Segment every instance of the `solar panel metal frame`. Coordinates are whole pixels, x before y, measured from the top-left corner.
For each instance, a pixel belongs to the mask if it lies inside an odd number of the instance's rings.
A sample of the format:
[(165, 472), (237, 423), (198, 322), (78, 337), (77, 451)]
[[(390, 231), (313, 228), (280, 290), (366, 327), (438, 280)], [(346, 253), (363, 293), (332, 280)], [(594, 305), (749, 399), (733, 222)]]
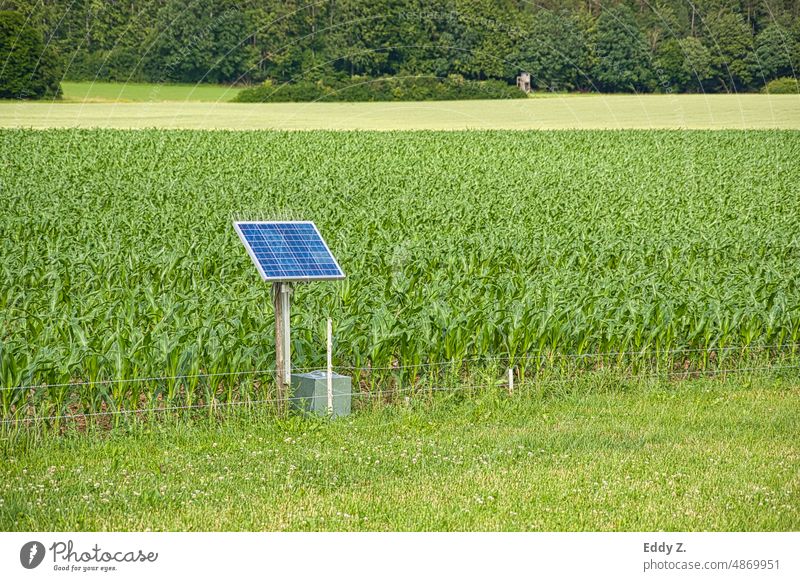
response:
[[(264, 221), (252, 220), (250, 221), (234, 221), (234, 228), (239, 238), (257, 269), (259, 274), (264, 281), (275, 282), (297, 282), (317, 280), (340, 280), (346, 277), (345, 273), (339, 264), (336, 258), (329, 248), (314, 222), (310, 221)], [(250, 243), (242, 231), (240, 225), (253, 224), (259, 225), (264, 224), (310, 224), (313, 228), (320, 241), (340, 273), (339, 275), (330, 275), (326, 274), (322, 275), (274, 277), (267, 276)]]

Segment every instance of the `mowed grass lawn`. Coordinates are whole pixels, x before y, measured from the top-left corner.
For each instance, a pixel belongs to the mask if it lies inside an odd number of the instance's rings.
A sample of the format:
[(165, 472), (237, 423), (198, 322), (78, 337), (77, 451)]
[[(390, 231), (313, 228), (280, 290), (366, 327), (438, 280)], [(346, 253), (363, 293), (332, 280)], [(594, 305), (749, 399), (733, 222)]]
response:
[[(561, 95), (544, 98), (480, 101), (399, 102), (383, 103), (289, 103), (249, 104), (228, 102), (227, 89), (218, 87), (137, 86), (131, 89), (114, 87), (106, 88), (109, 97), (120, 96), (108, 102), (94, 89), (87, 93), (87, 102), (71, 102), (79, 93), (66, 90), (67, 102), (0, 102), (0, 128), (160, 128), (256, 130), (262, 129), (311, 130), (317, 129), (352, 130), (572, 129), (800, 129), (800, 95)], [(138, 96), (140, 102), (124, 102), (130, 96)], [(195, 101), (202, 94), (205, 102)]]
[(256, 416), (121, 428), (105, 433), (54, 436), (10, 435), (3, 442), (0, 466), (0, 529), (5, 530), (512, 530), (600, 530), (787, 531), (800, 529), (800, 384), (795, 377), (709, 379), (657, 384), (594, 382), (548, 390), (535, 385), (510, 397), (499, 391), (452, 395), (434, 402), (419, 400), (368, 410), (331, 423), (293, 418), (282, 421)]
[(229, 101), (235, 97), (241, 89), (229, 86), (209, 84), (167, 84), (133, 83), (85, 82), (74, 82), (66, 81), (61, 83), (64, 102), (155, 102), (174, 101), (181, 102), (185, 101), (218, 102)]

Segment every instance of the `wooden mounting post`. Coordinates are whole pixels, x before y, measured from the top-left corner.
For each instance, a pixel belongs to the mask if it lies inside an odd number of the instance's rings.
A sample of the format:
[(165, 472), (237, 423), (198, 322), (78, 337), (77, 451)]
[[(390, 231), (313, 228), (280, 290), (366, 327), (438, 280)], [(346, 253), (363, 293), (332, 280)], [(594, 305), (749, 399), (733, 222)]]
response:
[(328, 415), (332, 417), (334, 412), (333, 401), (333, 380), (332, 376), (333, 372), (332, 363), (332, 320), (328, 317), (327, 324), (327, 403)]
[(291, 360), (290, 337), (290, 299), (292, 288), (290, 283), (276, 282), (273, 285), (273, 300), (275, 312), (275, 339), (276, 361), (276, 382), (278, 406), (281, 413), (287, 408), (288, 396), (291, 385)]

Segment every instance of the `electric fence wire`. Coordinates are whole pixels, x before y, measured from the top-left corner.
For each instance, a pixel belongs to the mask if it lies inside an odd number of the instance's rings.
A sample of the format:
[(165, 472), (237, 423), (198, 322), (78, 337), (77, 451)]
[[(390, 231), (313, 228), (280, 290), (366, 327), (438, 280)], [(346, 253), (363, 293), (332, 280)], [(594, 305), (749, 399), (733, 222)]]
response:
[[(254, 406), (272, 403), (286, 403), (296, 398), (290, 397), (255, 400), (245, 400), (233, 402), (216, 402), (188, 405), (142, 408), (44, 416), (29, 416), (18, 418), (0, 420), (0, 425), (19, 424), (28, 424), (45, 421), (124, 415), (187, 410), (198, 410), (212, 408), (227, 408), (241, 406)], [(673, 372), (623, 376), (614, 378), (620, 380), (669, 379), (677, 377), (689, 379), (698, 379), (703, 377), (761, 371), (779, 371), (793, 369), (800, 369), (799, 365), (750, 367), (706, 370), (687, 370)], [(503, 387), (503, 381), (490, 384), (483, 384), (448, 386), (412, 386), (369, 392), (345, 393), (333, 394), (334, 398), (349, 396), (362, 399), (387, 398), (399, 393), (412, 393), (423, 394), (433, 392), (460, 392)], [(540, 382), (545, 385), (563, 384), (576, 381), (576, 377), (555, 379), (547, 378)], [(521, 383), (518, 388), (523, 388), (527, 384)]]
[(800, 343), (787, 343), (758, 346), (736, 346), (697, 348), (685, 348), (665, 350), (647, 350), (604, 352), (597, 352), (578, 354), (562, 354), (558, 353), (533, 355), (534, 354), (504, 354), (481, 356), (453, 360), (405, 365), (378, 367), (361, 367), (335, 366), (335, 368), (344, 370), (363, 371), (393, 370), (407, 368), (418, 368), (438, 366), (446, 366), (454, 363), (459, 364), (466, 362), (495, 361), (529, 361), (537, 359), (544, 362), (551, 360), (570, 360), (607, 358), (629, 356), (653, 356), (672, 355), (682, 353), (709, 353), (739, 351), (757, 351), (780, 350), (800, 348)]

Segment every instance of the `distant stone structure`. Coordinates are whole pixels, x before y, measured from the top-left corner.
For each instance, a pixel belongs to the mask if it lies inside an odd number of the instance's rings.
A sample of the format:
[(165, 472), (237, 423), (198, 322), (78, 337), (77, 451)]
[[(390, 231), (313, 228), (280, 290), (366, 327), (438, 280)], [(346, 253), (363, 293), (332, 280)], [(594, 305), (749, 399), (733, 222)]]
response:
[(518, 88), (526, 93), (531, 93), (531, 78), (530, 73), (522, 72), (516, 79), (517, 84)]

